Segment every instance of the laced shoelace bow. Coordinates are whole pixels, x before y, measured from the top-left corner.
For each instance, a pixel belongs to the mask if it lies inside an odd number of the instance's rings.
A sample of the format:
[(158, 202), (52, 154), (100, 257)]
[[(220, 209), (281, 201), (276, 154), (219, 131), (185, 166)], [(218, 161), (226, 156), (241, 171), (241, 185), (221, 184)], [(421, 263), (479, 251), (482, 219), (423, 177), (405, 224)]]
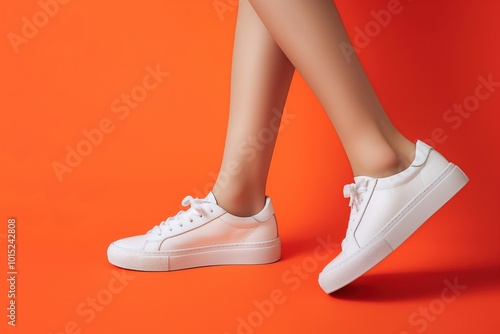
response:
[(170, 217), (163, 221), (158, 225), (148, 232), (153, 232), (160, 235), (164, 232), (168, 231), (172, 231), (177, 227), (182, 227), (186, 224), (193, 222), (195, 218), (201, 218), (205, 214), (212, 213), (213, 211), (212, 206), (211, 208), (212, 203), (204, 199), (194, 198), (191, 196), (186, 196), (182, 201), (182, 206), (190, 206), (190, 208), (184, 211), (180, 211), (174, 216)]
[(347, 238), (353, 231), (353, 223), (356, 219), (357, 214), (359, 210), (359, 207), (363, 201), (362, 194), (367, 191), (367, 180), (362, 180), (359, 182), (345, 185), (343, 189), (343, 193), (345, 198), (350, 198), (349, 207), (351, 208), (350, 217), (346, 234), (346, 238), (342, 242), (342, 246), (345, 246)]

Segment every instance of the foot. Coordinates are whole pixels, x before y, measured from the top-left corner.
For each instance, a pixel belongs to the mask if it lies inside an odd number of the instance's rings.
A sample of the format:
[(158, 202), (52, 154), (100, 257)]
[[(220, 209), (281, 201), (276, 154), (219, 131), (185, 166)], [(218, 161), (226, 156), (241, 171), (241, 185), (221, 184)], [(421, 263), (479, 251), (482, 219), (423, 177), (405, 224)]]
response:
[(441, 155), (423, 142), (418, 141), (416, 147), (416, 153), (414, 161), (407, 169), (393, 176), (382, 178), (376, 178), (359, 176), (355, 178), (355, 183), (344, 186), (344, 194), (346, 198), (350, 198), (351, 213), (346, 236), (342, 243), (342, 252), (327, 265), (319, 275), (319, 283), (325, 292), (330, 293), (343, 287), (362, 275), (386, 257), (413, 233), (434, 213), (458, 192), (468, 181), (467, 176), (456, 166), (448, 161)]
[(263, 264), (278, 261), (280, 257), (281, 249), (273, 207), (270, 198), (266, 198), (265, 207), (257, 214), (250, 217), (238, 217), (230, 214), (220, 207), (211, 192), (205, 199), (186, 197), (181, 204), (185, 206), (191, 206), (188, 210), (179, 212), (176, 216), (167, 219), (143, 235), (130, 237), (113, 242), (109, 247), (107, 252), (110, 263), (122, 268), (145, 271), (167, 271), (213, 265), (246, 264)]

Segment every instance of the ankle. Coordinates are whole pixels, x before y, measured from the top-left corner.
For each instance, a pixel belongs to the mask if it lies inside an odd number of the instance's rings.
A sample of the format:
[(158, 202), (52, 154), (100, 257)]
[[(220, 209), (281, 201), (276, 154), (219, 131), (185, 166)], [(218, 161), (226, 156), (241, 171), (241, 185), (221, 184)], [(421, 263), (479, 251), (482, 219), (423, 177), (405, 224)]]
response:
[(216, 199), (218, 205), (231, 214), (240, 217), (248, 217), (259, 213), (263, 208), (265, 204), (265, 197), (264, 192), (257, 192), (241, 190), (227, 189), (221, 189), (215, 185), (212, 191)]
[(366, 176), (380, 178), (392, 176), (408, 168), (412, 162), (415, 154), (414, 145), (406, 148), (405, 152), (397, 152), (391, 148), (381, 149), (377, 151), (374, 151), (369, 154), (365, 155), (363, 162), (353, 166), (353, 171), (355, 176)]

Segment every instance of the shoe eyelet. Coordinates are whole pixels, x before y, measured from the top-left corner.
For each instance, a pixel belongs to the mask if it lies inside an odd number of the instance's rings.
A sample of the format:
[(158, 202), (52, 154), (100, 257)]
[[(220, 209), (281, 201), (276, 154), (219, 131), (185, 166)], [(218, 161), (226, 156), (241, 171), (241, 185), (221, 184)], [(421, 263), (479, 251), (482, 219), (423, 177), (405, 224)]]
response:
[(193, 222), (195, 220), (191, 219), (190, 222)]
[(204, 216), (201, 214), (198, 216), (201, 218)]

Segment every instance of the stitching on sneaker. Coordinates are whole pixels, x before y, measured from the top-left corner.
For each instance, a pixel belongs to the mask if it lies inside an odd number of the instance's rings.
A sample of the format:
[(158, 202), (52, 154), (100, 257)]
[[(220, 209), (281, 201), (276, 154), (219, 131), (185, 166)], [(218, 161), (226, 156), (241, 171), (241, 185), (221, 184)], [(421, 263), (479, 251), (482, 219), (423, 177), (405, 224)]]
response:
[(397, 222), (401, 216), (411, 209), (416, 205), (415, 203), (420, 201), (421, 197), (428, 193), (438, 183), (446, 176), (452, 171), (455, 165), (450, 163), (441, 174), (426, 188), (421, 192), (403, 209), (379, 232), (368, 244), (361, 248), (350, 256), (346, 258), (342, 261), (328, 269), (328, 270), (323, 272), (326, 273), (342, 265), (348, 261), (355, 257), (363, 251), (371, 246), (376, 242), (380, 240), (381, 235), (388, 229), (392, 228)]
[(232, 248), (240, 248), (256, 246), (264, 246), (273, 245), (280, 241), (278, 237), (276, 239), (268, 241), (262, 242), (248, 243), (240, 244), (242, 243), (229, 244), (215, 245), (195, 247), (187, 249), (175, 250), (167, 251), (149, 252), (145, 252), (141, 250), (132, 250), (124, 248), (115, 245), (113, 246), (128, 253), (139, 253), (143, 255), (171, 255), (175, 254), (196, 253), (196, 251), (214, 250), (218, 250)]

